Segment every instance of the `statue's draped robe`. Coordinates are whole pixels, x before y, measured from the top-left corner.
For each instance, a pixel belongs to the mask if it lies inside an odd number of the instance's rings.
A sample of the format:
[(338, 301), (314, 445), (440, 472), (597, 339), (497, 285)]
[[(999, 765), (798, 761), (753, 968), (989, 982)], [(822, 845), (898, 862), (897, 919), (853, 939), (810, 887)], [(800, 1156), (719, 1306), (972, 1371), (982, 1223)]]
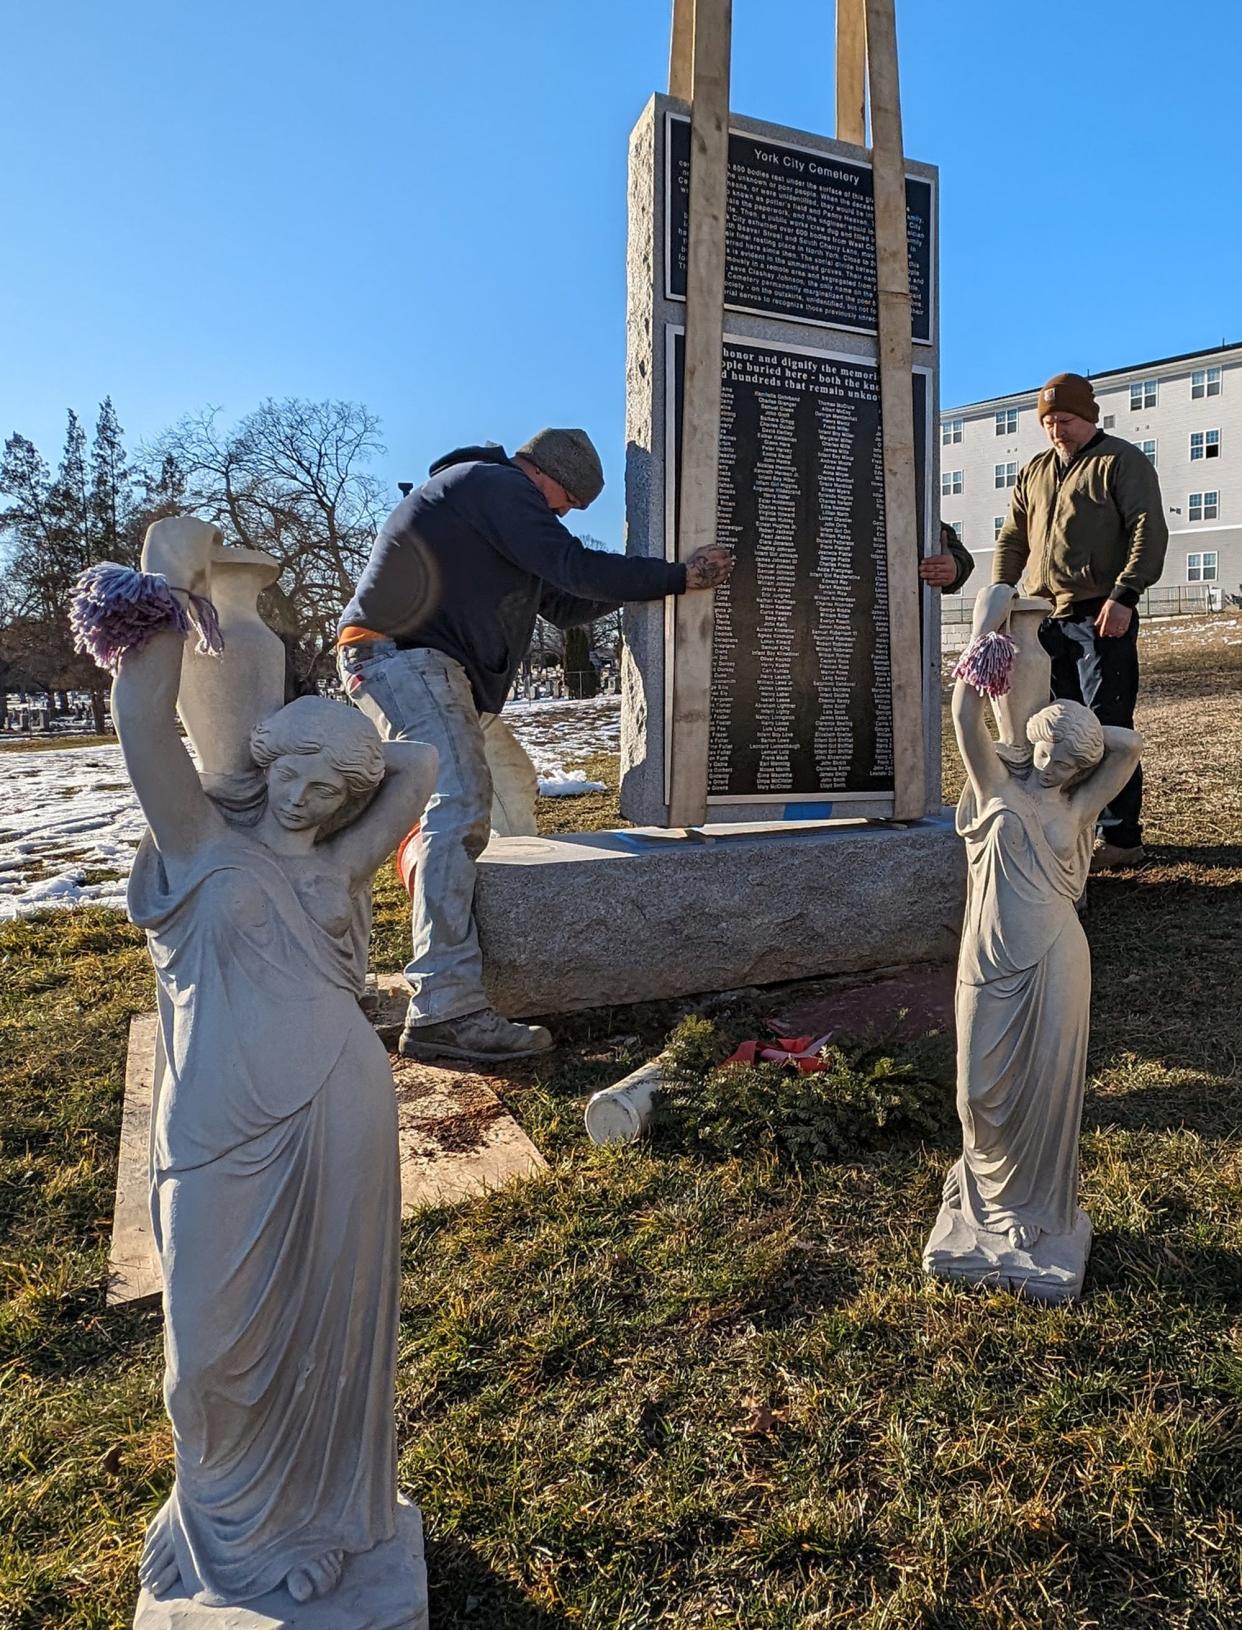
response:
[(957, 1105), (964, 1133), (964, 1153), (949, 1175), (944, 1195), (977, 1227), (999, 1233), (1019, 1224), (1057, 1235), (1073, 1230), (1077, 1211), (1079, 1130), (1085, 1078), (1090, 1006), (1090, 955), (1074, 906), (1085, 884), (1093, 842), (1090, 826), (1078, 835), (1072, 855), (1057, 854), (1044, 831), (1039, 802), (1016, 776), (978, 810), (969, 784), (958, 805), (956, 830), (965, 841), (968, 865), (967, 902), (957, 971), (956, 1016), (958, 1043)]
[(174, 1429), (176, 1480), (167, 1510), (185, 1590), (214, 1605), (241, 1602), (281, 1584), (290, 1571), (336, 1549), (361, 1553), (393, 1535), (395, 1508), (394, 1386), (399, 1258), (400, 1195), (395, 1100), (388, 1056), (358, 1005), (358, 909), (343, 883), (306, 860), (280, 861), (253, 838), (233, 831), (205, 848), (173, 888), (149, 835), (141, 847), (130, 883), (129, 914), (146, 932), (159, 983), (160, 1027), (166, 1056), (152, 1118), (152, 1212), (164, 1281), (167, 1407)]

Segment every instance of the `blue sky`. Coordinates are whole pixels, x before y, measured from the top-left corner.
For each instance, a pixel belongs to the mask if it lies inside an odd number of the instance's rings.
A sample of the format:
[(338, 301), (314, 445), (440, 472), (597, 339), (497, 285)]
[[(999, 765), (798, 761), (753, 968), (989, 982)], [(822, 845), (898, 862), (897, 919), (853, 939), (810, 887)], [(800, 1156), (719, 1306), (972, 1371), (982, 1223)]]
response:
[[(99, 398), (111, 393), (130, 444), (209, 402), (238, 417), (270, 394), (362, 400), (383, 419), (389, 479), (418, 478), (439, 451), (487, 437), (514, 445), (543, 423), (585, 424), (603, 452), (609, 485), (582, 528), (615, 543), (622, 534), (626, 139), (650, 92), (666, 87), (669, 0), (350, 0), (216, 0), (209, 6), (138, 0), (9, 0), (0, 11), (5, 94), (0, 101), (0, 435), (19, 429), (55, 459), (70, 405), (92, 423)], [(1230, 0), (1173, 8), (1162, 0), (1084, 0), (1052, 7), (1024, 0), (897, 0), (907, 153), (941, 166), (942, 401), (947, 405), (1036, 384), (1060, 368), (1100, 370), (1238, 339), (1242, 235), (1233, 65), (1242, 57), (1242, 6)], [(733, 109), (810, 131), (831, 132), (834, 113), (831, 0), (734, 0)]]

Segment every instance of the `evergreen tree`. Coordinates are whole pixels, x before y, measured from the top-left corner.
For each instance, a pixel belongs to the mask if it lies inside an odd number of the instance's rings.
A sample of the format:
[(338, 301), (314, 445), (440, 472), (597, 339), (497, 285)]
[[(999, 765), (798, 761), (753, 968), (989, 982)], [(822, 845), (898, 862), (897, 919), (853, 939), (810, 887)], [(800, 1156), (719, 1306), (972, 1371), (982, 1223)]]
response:
[[(36, 447), (21, 435), (10, 436), (0, 468), (0, 488), (11, 502), (0, 514), (0, 533), (6, 546), (0, 593), (0, 654), (18, 663), (53, 696), (77, 689), (90, 692), (96, 730), (103, 730), (106, 683), (91, 659), (75, 652), (68, 619), (69, 603), (78, 573), (101, 557), (96, 548), (105, 536), (98, 525), (86, 438), (76, 414), (70, 409), (62, 458), (53, 479)], [(112, 428), (105, 427), (104, 444), (111, 438)], [(119, 429), (112, 420), (119, 452)], [(117, 494), (117, 514), (123, 501)]]
[(77, 573), (93, 562), (92, 543), (93, 533), (88, 472), (86, 435), (75, 412), (70, 408), (61, 462), (48, 496), (48, 509), (52, 523), (48, 544), (52, 557), (48, 567), (69, 585)]
[(594, 696), (597, 691), (597, 679), (590, 657), (590, 641), (588, 627), (576, 626), (566, 630), (564, 640), (564, 655), (563, 659), (566, 694), (573, 699), (582, 699)]
[(127, 524), (132, 503), (131, 479), (122, 439), (123, 435), (110, 396), (101, 403), (91, 455), (91, 484), (89, 506), (93, 560), (103, 559), (137, 565), (137, 559), (132, 557), (132, 542)]

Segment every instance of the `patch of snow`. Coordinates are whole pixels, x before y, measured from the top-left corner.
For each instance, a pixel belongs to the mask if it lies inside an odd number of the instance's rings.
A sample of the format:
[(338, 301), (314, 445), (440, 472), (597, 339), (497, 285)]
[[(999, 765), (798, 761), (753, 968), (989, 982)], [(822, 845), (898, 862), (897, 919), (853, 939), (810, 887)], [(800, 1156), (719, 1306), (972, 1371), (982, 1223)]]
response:
[[(1240, 621), (1236, 618), (1222, 619), (1218, 615), (1209, 621), (1147, 620), (1141, 625), (1140, 634), (1144, 639), (1165, 639), (1176, 638), (1186, 635), (1215, 634), (1222, 630), (1237, 628)], [(1227, 640), (1223, 643), (1237, 643)]]
[[(126, 773), (118, 744), (0, 754), (0, 919), (12, 919), (50, 908), (92, 903), (124, 908), (124, 885), (145, 826)], [(114, 874), (86, 884), (84, 868)]]
[[(125, 771), (119, 744), (0, 754), (0, 921), (24, 917), (36, 911), (90, 904), (124, 911), (126, 882), (145, 824)], [(510, 704), (503, 715), (535, 763), (542, 796), (572, 796), (603, 789), (601, 783), (588, 781), (584, 771), (564, 767), (596, 754), (618, 752), (620, 737), (620, 697), (604, 696), (582, 701), (551, 699)], [(87, 884), (86, 871), (96, 876)]]
[(600, 782), (587, 780), (584, 772), (568, 772), (563, 779), (539, 778), (539, 794), (546, 797), (570, 797), (590, 793), (607, 791), (606, 785)]

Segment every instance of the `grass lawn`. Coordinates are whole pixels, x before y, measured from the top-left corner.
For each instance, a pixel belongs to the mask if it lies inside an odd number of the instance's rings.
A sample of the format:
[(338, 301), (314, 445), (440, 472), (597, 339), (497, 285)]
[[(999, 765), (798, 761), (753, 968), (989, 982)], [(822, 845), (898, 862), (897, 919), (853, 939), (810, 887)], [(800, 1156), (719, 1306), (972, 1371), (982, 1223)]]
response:
[[(1150, 865), (1093, 883), (1086, 923), (1094, 954), (1094, 1019), (1083, 1143), (1083, 1199), (1098, 1231), (1083, 1303), (1055, 1310), (925, 1282), (918, 1260), (956, 1134), (896, 1135), (849, 1159), (790, 1165), (759, 1126), (732, 1154), (697, 1152), (671, 1134), (648, 1147), (601, 1152), (583, 1142), (582, 1097), (650, 1056), (676, 1015), (670, 1007), (601, 1011), (561, 1024), (564, 1046), (503, 1084), (503, 1097), (551, 1162), (547, 1176), (474, 1203), (423, 1214), (405, 1229), (398, 1414), (401, 1482), (426, 1513), (433, 1630), (694, 1630), (718, 1625), (758, 1630), (1132, 1630), (1222, 1630), (1242, 1624), (1242, 1030), (1238, 977), (1242, 882), (1242, 644), (1189, 636), (1143, 641)], [(141, 1527), (172, 1482), (156, 1311), (106, 1312), (103, 1295), (128, 1015), (151, 1006), (152, 978), (139, 935), (112, 914), (88, 910), (0, 928), (0, 1458), (0, 1630), (118, 1630), (131, 1622)], [(402, 903), (389, 875), (378, 889), (376, 966), (402, 961)], [(613, 794), (600, 794), (587, 822), (579, 799), (547, 811), (562, 828), (615, 820)], [(615, 788), (616, 763), (583, 765)]]

